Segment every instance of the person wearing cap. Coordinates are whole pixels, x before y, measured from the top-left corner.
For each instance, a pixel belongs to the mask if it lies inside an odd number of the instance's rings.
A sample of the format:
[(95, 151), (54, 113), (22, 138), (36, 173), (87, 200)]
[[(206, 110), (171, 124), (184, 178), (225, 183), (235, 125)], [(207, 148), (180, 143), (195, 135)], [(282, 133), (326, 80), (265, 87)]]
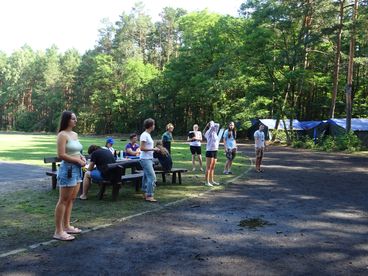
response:
[(110, 138), (107, 138), (106, 142), (105, 147), (102, 148), (108, 149), (114, 156), (115, 149), (112, 147), (114, 143), (114, 139), (112, 137), (108, 137)]
[(140, 155), (140, 146), (137, 142), (138, 138), (136, 133), (132, 133), (129, 138), (130, 142), (125, 146), (125, 152), (127, 157), (139, 157)]

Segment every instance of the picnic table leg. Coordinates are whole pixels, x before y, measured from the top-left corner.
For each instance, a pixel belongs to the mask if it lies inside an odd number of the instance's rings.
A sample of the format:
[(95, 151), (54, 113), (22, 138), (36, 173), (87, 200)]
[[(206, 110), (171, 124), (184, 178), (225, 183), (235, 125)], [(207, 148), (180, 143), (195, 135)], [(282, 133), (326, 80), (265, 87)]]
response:
[(116, 201), (119, 193), (120, 185), (118, 183), (114, 183), (113, 185), (112, 192), (112, 200), (115, 201)]
[(100, 186), (100, 190), (97, 196), (99, 200), (102, 200), (104, 193), (105, 193), (106, 185), (105, 183), (100, 183), (99, 186)]
[(52, 178), (52, 189), (56, 189), (57, 181), (57, 179), (55, 175), (53, 175)]
[(166, 183), (166, 175), (164, 171), (162, 174), (162, 179), (163, 183)]
[(78, 195), (82, 195), (83, 193), (83, 181), (82, 183), (81, 181), (79, 190)]
[(179, 184), (182, 184), (181, 173), (182, 172), (178, 172)]
[(176, 172), (173, 172), (172, 175), (172, 184), (175, 184), (176, 182)]
[(138, 179), (136, 179), (135, 182), (135, 191), (138, 192), (139, 192), (139, 190), (142, 184), (142, 179), (140, 178)]

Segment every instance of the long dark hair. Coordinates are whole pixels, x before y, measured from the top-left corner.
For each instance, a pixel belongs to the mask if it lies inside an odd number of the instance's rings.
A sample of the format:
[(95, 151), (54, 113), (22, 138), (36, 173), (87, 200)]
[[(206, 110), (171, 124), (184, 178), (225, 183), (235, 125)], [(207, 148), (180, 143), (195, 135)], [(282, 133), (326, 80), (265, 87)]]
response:
[(60, 132), (68, 128), (69, 122), (71, 120), (72, 114), (75, 114), (71, 111), (63, 111), (63, 112), (61, 116), (59, 128), (58, 132)]
[(234, 122), (230, 122), (228, 125), (228, 138), (231, 138), (231, 135), (235, 140), (236, 138), (237, 133), (236, 128), (234, 123), (234, 128), (232, 129), (230, 129), (230, 124)]

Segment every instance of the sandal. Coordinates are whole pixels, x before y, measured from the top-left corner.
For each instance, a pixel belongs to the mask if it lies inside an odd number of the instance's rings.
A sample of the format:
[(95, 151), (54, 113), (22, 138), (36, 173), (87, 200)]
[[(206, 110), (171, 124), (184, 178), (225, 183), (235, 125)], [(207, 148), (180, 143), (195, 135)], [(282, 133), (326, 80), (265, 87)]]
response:
[(150, 202), (157, 202), (157, 200), (152, 197), (146, 197), (145, 201)]
[(78, 198), (81, 200), (87, 200), (88, 199), (87, 196), (82, 196), (82, 195)]
[(63, 233), (62, 235), (55, 234), (53, 235), (53, 239), (63, 241), (71, 241), (75, 239), (75, 237), (64, 232)]
[(70, 227), (63, 230), (68, 234), (79, 234), (83, 231), (82, 230), (73, 226), (70, 226)]

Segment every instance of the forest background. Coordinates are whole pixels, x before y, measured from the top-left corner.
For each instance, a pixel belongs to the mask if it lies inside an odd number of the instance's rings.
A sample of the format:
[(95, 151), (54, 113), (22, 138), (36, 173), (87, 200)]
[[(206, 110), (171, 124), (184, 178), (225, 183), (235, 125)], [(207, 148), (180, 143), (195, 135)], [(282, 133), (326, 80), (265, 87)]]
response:
[(249, 128), (251, 118), (287, 118), (303, 120), (316, 120), (346, 116), (345, 101), (350, 43), (354, 37), (354, 64), (352, 90), (352, 117), (368, 118), (368, 0), (358, 1), (357, 20), (353, 20), (354, 5), (346, 0), (283, 0), (247, 0), (240, 6), (238, 17), (217, 15), (206, 11), (187, 13), (184, 9), (163, 8), (159, 20), (155, 22), (148, 16), (142, 3), (137, 3), (130, 13), (122, 13), (119, 20), (114, 23), (104, 20), (95, 47), (81, 55), (75, 48), (61, 53), (55, 45), (43, 51), (36, 51), (26, 45), (10, 54), (0, 53), (0, 130), (6, 130), (55, 132), (62, 110), (72, 110), (78, 115), (78, 132), (98, 134), (140, 132), (144, 118), (153, 117), (162, 131), (169, 121), (176, 126), (175, 132), (184, 134), (197, 122), (202, 129), (206, 122), (212, 119), (224, 124), (235, 120), (239, 129)]

